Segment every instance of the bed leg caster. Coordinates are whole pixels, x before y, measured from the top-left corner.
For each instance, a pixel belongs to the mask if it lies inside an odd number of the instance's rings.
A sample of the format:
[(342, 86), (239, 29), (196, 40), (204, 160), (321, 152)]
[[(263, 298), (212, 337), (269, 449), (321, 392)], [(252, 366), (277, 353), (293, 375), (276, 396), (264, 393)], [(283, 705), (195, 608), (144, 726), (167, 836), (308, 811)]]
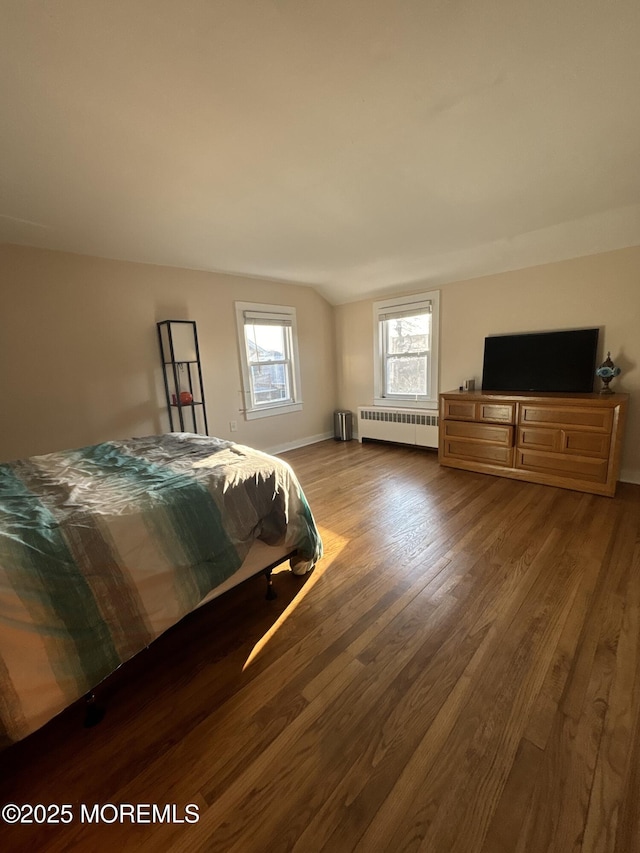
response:
[(85, 714), (84, 727), (87, 728), (95, 726), (102, 720), (105, 714), (105, 709), (97, 704), (96, 695), (92, 692), (91, 692), (85, 696)]
[(273, 586), (271, 570), (266, 570), (265, 575), (267, 582), (266, 600), (273, 600), (277, 598), (277, 594)]

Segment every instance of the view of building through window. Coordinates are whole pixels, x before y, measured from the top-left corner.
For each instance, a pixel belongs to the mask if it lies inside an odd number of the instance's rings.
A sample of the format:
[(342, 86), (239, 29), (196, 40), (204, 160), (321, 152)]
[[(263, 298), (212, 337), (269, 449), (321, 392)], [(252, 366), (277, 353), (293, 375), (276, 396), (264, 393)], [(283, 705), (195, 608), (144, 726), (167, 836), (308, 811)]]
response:
[(290, 383), (289, 358), (289, 327), (271, 324), (264, 325), (257, 323), (245, 324), (245, 331), (254, 405), (285, 401), (292, 399)]
[(429, 390), (427, 386), (431, 317), (431, 313), (422, 313), (411, 316), (395, 317), (384, 321), (385, 357), (385, 391), (387, 395), (409, 395), (426, 396)]
[(240, 345), (240, 358), (244, 403), (244, 413), (247, 420), (300, 411), (303, 407), (301, 389), (295, 307), (260, 303), (235, 302), (237, 328)]

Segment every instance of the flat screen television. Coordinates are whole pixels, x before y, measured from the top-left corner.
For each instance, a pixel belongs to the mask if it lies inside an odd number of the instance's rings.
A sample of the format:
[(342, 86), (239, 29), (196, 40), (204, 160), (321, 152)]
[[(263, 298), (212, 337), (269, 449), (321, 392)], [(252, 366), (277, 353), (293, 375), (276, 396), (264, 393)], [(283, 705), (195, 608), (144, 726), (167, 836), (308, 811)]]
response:
[(591, 328), (546, 332), (489, 336), (485, 339), (482, 388), (487, 391), (515, 391), (582, 393), (592, 392), (594, 386), (599, 328)]

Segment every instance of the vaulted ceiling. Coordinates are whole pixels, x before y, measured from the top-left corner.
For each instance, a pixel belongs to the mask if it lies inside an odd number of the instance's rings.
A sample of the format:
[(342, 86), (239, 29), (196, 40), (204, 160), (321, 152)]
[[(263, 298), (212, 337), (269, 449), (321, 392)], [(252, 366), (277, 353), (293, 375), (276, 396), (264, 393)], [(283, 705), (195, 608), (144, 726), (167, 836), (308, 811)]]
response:
[(635, 0), (91, 0), (4, 0), (0, 7), (0, 240), (121, 259), (251, 275), (314, 286), (335, 304), (419, 284), (427, 285), (640, 244), (640, 4)]

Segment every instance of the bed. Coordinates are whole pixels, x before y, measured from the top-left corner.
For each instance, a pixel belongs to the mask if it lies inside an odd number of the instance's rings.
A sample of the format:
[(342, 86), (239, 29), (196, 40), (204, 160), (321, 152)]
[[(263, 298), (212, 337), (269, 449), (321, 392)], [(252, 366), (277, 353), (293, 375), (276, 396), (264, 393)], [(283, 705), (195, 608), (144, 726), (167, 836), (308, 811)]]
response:
[(287, 558), (296, 574), (308, 572), (322, 555), (322, 542), (306, 499), (292, 469), (283, 461), (254, 449), (213, 438), (185, 432), (104, 443), (76, 450), (47, 454), (0, 465), (0, 748), (25, 737), (93, 688), (185, 615), (246, 578)]

